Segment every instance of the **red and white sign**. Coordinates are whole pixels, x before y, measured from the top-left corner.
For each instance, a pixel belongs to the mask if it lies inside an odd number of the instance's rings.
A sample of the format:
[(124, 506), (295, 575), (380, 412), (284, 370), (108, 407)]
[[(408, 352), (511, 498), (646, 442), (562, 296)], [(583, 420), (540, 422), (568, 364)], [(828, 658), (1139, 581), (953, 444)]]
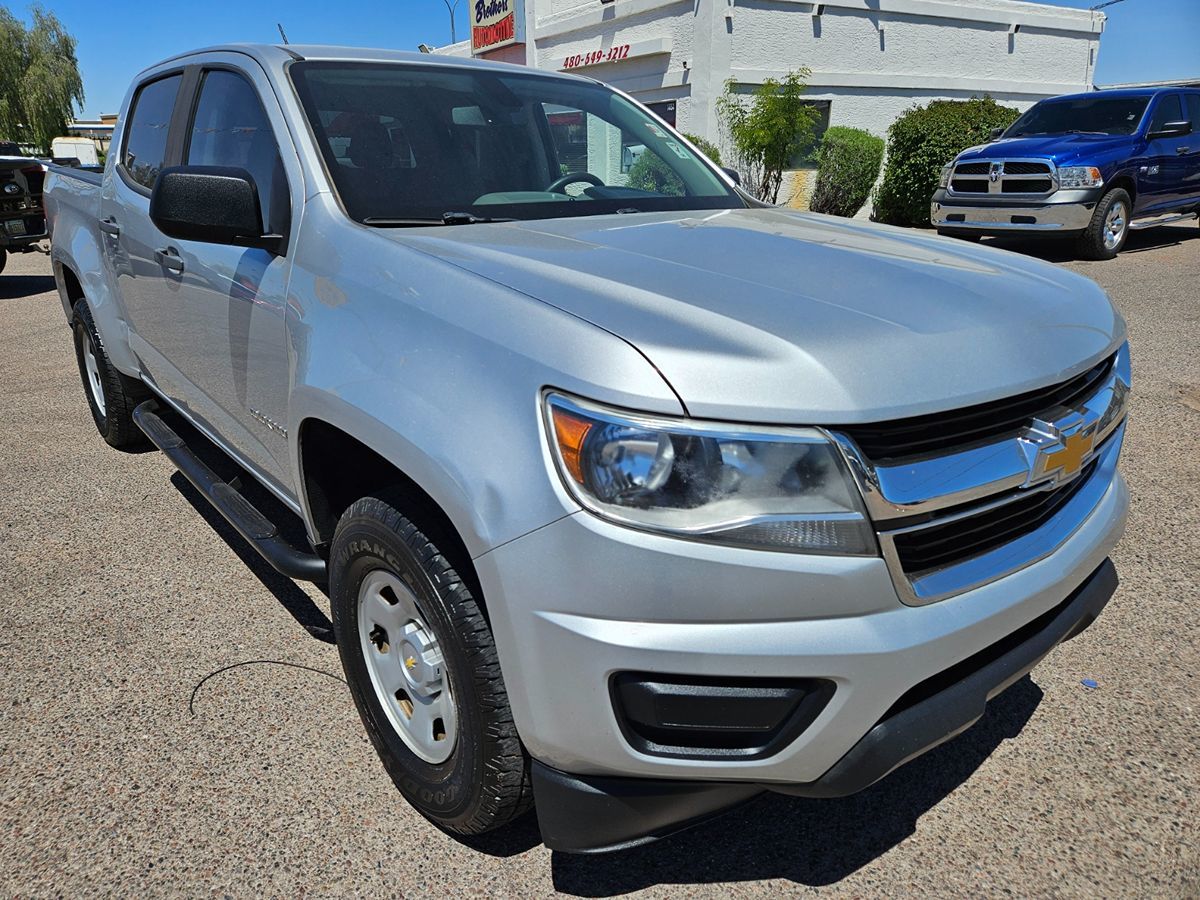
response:
[(524, 41), (525, 28), (523, 0), (475, 0), (472, 9), (471, 43), (473, 55)]
[(566, 70), (576, 68), (620, 61), (630, 57), (631, 44), (612, 45), (609, 49), (599, 49), (590, 51), (586, 53), (569, 56), (564, 59), (561, 69)]

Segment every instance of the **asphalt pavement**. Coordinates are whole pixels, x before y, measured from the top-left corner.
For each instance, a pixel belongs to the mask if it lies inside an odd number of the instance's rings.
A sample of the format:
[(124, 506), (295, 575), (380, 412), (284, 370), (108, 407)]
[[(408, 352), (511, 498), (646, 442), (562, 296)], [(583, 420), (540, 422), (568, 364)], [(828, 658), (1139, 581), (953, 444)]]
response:
[(1108, 290), (1130, 323), (1136, 393), (1122, 465), (1133, 495), (1129, 531), (1114, 556), (1123, 584), (1100, 621), (995, 700), (977, 726), (856, 797), (828, 802), (769, 796), (687, 833), (640, 849), (599, 857), (571, 857), (544, 849), (532, 818), (468, 847), (433, 828), (398, 797), (364, 735), (341, 677), (323, 593), (279, 577), (252, 554), (157, 453), (121, 454), (105, 446), (91, 423), (46, 255), (11, 256), (0, 286), (0, 895), (540, 896), (746, 896), (818, 892), (836, 896), (1199, 896), (1200, 892), (1200, 648), (1200, 227), (1194, 222), (1135, 235), (1117, 261), (1078, 264), (1053, 245), (1020, 247), (1095, 278)]

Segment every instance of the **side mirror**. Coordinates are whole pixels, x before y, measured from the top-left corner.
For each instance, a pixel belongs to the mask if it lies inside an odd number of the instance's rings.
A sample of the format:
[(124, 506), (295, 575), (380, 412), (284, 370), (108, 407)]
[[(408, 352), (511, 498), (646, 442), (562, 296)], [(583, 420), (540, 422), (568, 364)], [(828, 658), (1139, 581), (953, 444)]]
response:
[(1004, 133), (1007, 130), (1006, 127), (1001, 126), (991, 129), (990, 136), (992, 140), (996, 140), (1000, 138)]
[(1192, 126), (1190, 122), (1186, 121), (1174, 121), (1165, 123), (1158, 129), (1150, 132), (1147, 138), (1151, 140), (1165, 137), (1186, 136), (1192, 132)]
[(165, 169), (160, 173), (151, 196), (149, 214), (156, 227), (169, 237), (209, 243), (263, 248), (273, 252), (280, 252), (283, 238), (279, 235), (264, 234), (258, 193), (252, 176), (245, 169), (230, 167), (178, 166)]
[(740, 187), (742, 184), (742, 180), (740, 174), (737, 170), (727, 167), (721, 167), (721, 170), (727, 175), (728, 175), (733, 182)]

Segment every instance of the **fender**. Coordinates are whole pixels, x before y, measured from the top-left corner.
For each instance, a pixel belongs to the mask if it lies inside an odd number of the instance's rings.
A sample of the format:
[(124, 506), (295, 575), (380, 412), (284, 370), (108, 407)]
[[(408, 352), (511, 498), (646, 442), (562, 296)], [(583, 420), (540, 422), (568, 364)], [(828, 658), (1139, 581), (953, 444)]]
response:
[[(304, 488), (300, 437), (305, 421), (315, 418), (346, 432), (401, 470), (435, 500), (455, 525), (472, 558), (576, 510), (563, 494), (549, 459), (540, 410), (541, 391), (549, 386), (606, 402), (675, 415), (685, 412), (670, 386), (644, 356), (624, 340), (569, 313), (476, 274), (407, 247), (374, 230), (353, 224), (329, 202), (316, 198), (307, 203), (289, 288), (288, 339), (293, 377), (288, 411), (291, 475), (311, 537), (317, 533)], [(547, 470), (531, 477), (529, 459), (545, 458)]]

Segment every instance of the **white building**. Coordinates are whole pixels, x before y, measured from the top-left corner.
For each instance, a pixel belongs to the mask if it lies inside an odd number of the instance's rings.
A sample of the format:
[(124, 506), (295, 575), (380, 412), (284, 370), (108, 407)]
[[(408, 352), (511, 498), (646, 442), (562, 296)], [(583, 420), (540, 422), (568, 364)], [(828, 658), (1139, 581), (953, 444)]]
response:
[[(987, 95), (1022, 110), (1043, 97), (1091, 89), (1104, 14), (1016, 0), (712, 0), (474, 0), (470, 10), (476, 46), (469, 40), (437, 51), (520, 63), (548, 70), (577, 71), (627, 91), (682, 130), (720, 142), (715, 102), (730, 77), (749, 88), (803, 66), (811, 70), (808, 95), (822, 110), (823, 124), (855, 126), (883, 136), (893, 120), (913, 103)], [(476, 10), (486, 15), (477, 29)]]

